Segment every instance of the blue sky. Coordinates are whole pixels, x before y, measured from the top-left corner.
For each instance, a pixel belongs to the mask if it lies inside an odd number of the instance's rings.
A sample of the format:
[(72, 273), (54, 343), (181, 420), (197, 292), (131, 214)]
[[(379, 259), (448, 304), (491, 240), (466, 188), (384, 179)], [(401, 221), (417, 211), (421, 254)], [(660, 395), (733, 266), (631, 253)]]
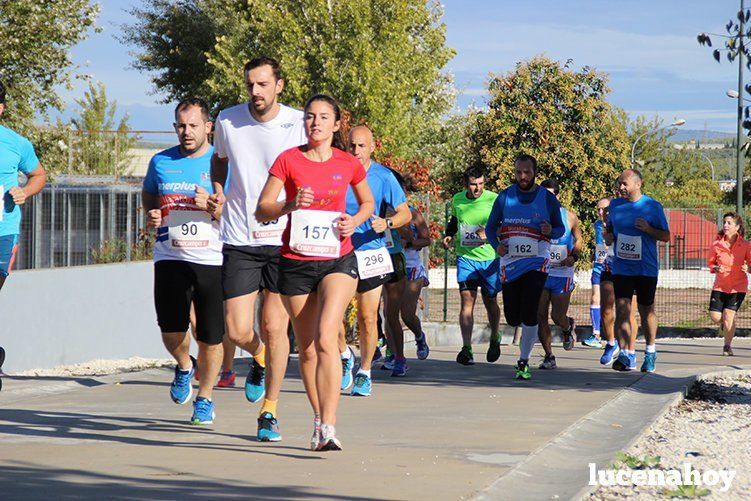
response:
[[(484, 87), (490, 73), (502, 73), (512, 70), (515, 64), (540, 53), (559, 60), (572, 59), (577, 67), (591, 66), (610, 74), (611, 102), (633, 114), (659, 115), (669, 121), (677, 117), (688, 120), (684, 128), (735, 131), (735, 103), (725, 95), (726, 90), (737, 86), (737, 65), (715, 63), (710, 50), (696, 44), (696, 35), (702, 31), (720, 33), (739, 6), (738, 0), (535, 0), (443, 0), (449, 45), (459, 52), (446, 68), (454, 74), (459, 93), (458, 106), (464, 107), (471, 103), (484, 105)], [(115, 39), (121, 23), (132, 20), (125, 10), (140, 4), (140, 0), (103, 0), (99, 24), (104, 30), (73, 48), (74, 61), (84, 67), (83, 71), (106, 84), (110, 98), (117, 100), (121, 109), (130, 113), (132, 127), (139, 129), (166, 129), (171, 125), (170, 107), (157, 104), (159, 96), (152, 95), (148, 76), (129, 68), (132, 47), (123, 46)], [(83, 86), (79, 85), (71, 92), (63, 92), (69, 101), (83, 94)]]

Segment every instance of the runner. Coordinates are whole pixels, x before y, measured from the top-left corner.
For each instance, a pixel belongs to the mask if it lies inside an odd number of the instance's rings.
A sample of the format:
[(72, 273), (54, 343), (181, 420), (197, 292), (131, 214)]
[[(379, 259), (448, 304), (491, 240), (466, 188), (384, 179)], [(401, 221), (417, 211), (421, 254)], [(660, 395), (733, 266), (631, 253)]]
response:
[[(151, 159), (143, 184), (142, 203), (148, 215), (148, 225), (156, 229), (157, 238), (154, 247), (154, 298), (158, 324), (161, 330), (164, 345), (177, 362), (174, 379), (169, 390), (173, 402), (183, 405), (190, 400), (193, 392), (191, 378), (198, 369), (200, 374), (199, 391), (193, 405), (191, 424), (200, 425), (212, 424), (215, 417), (212, 390), (220, 369), (224, 331), (221, 278), (222, 257), (218, 222), (215, 218), (222, 214), (217, 210), (214, 217), (207, 212), (206, 204), (211, 187), (210, 168), (213, 149), (208, 140), (212, 125), (207, 104), (199, 98), (189, 98), (180, 102), (175, 109), (175, 129), (180, 144), (157, 154)], [(195, 311), (195, 333), (198, 346), (198, 366), (189, 354), (190, 336), (187, 331), (190, 323), (191, 303)]]
[[(550, 244), (549, 271), (541, 297), (538, 311), (539, 339), (545, 351), (545, 358), (538, 368), (543, 369), (553, 369), (557, 368), (556, 360), (552, 350), (552, 333), (548, 322), (549, 308), (552, 304), (550, 316), (562, 331), (564, 351), (572, 350), (575, 343), (575, 321), (573, 317), (568, 316), (571, 294), (574, 289), (575, 264), (581, 253), (583, 241), (578, 216), (571, 211), (561, 207), (561, 218), (566, 229), (562, 237), (552, 240)], [(560, 184), (554, 178), (542, 182), (541, 186), (553, 194), (558, 199)]]
[(602, 236), (602, 231), (607, 221), (607, 208), (610, 202), (610, 198), (604, 197), (597, 201), (597, 209), (598, 219), (594, 222), (595, 244), (594, 260), (591, 275), (590, 317), (592, 326), (592, 334), (586, 338), (582, 340), (582, 345), (589, 347), (601, 348), (601, 289), (600, 285), (605, 261), (608, 257), (608, 246), (606, 245)]
[[(389, 169), (372, 160), (372, 155), (375, 150), (375, 142), (371, 130), (365, 126), (357, 126), (351, 129), (349, 136), (349, 150), (361, 164), (367, 173), (367, 182), (373, 195), (376, 211), (373, 217), (359, 225), (351, 237), (358, 263), (359, 279), (357, 287), (357, 319), (361, 356), (360, 366), (355, 377), (351, 394), (357, 396), (370, 396), (372, 389), (371, 365), (378, 339), (377, 320), (382, 287), (389, 280), (394, 269), (387, 249), (384, 233), (407, 224), (411, 217), (404, 193), (396, 179)], [(341, 355), (343, 375), (341, 389), (346, 391), (352, 383), (351, 375), (354, 364), (354, 354), (349, 346)], [(359, 204), (354, 192), (348, 188), (346, 211), (353, 216), (359, 212)], [(391, 376), (404, 376), (406, 372), (406, 360), (402, 357), (394, 366)], [(396, 208), (393, 217), (386, 217), (387, 207)]]
[(515, 183), (503, 191), (496, 200), (489, 218), (486, 230), (488, 240), (500, 257), (504, 312), (507, 324), (513, 328), (521, 326), (520, 357), (516, 366), (516, 379), (531, 379), (528, 361), (538, 336), (538, 308), (547, 277), (547, 272), (550, 255), (550, 239), (562, 238), (565, 228), (561, 215), (560, 204), (552, 193), (536, 184), (537, 162), (531, 155), (521, 154), (514, 161)]
[[(225, 304), (225, 317), (228, 336), (233, 343), (252, 355), (251, 367), (245, 382), (245, 396), (252, 403), (264, 398), (259, 414), (257, 438), (262, 441), (281, 441), (277, 415), (277, 404), (289, 354), (289, 343), (287, 337), (288, 316), (278, 294), (277, 281), (281, 236), (286, 224), (286, 216), (263, 224), (256, 221), (253, 214), (270, 166), (281, 152), (305, 142), (303, 114), (276, 101), (284, 86), (278, 62), (272, 58), (258, 57), (245, 64), (244, 77), (250, 101), (224, 110), (218, 116), (214, 143), (215, 151), (212, 161), (212, 177), (215, 193), (209, 200), (210, 208), (224, 206), (221, 228), (224, 257), (222, 275)], [(254, 332), (255, 301), (260, 290), (264, 292), (260, 326), (263, 342)], [(228, 175), (228, 167), (231, 171), (231, 182), (225, 195), (223, 187)]]
[[(12, 269), (18, 246), (21, 217), (21, 205), (42, 190), (46, 182), (46, 173), (40, 164), (33, 147), (29, 140), (10, 129), (0, 125), (0, 291)], [(0, 81), (0, 117), (3, 113), (5, 108), (6, 89)], [(19, 173), (23, 173), (27, 178), (27, 182), (22, 188), (18, 182)]]
[(747, 276), (748, 266), (751, 262), (751, 243), (744, 239), (745, 233), (744, 223), (741, 216), (734, 212), (729, 212), (723, 215), (722, 229), (713, 243), (708, 256), (709, 272), (715, 274), (715, 279), (709, 305), (710, 315), (713, 322), (720, 324), (720, 331), (724, 336), (723, 355), (734, 356), (731, 346), (736, 327), (736, 313), (744, 300), (748, 286), (748, 280)]
[[(662, 205), (641, 192), (642, 176), (638, 170), (628, 168), (620, 176), (618, 181), (621, 198), (611, 200), (607, 227), (603, 237), (609, 245), (615, 244), (613, 263), (613, 282), (616, 304), (616, 316), (615, 327), (617, 336), (624, 346), (634, 342), (637, 334), (630, 326), (630, 317), (632, 306), (632, 298), (635, 291), (646, 344), (645, 355), (641, 372), (654, 372), (656, 363), (656, 345), (657, 319), (654, 308), (654, 299), (657, 285), (659, 265), (657, 251), (657, 241), (668, 242), (671, 236)], [(622, 349), (612, 368), (619, 371), (627, 371), (636, 369), (636, 356), (631, 348), (627, 354)]]
[[(457, 281), (459, 285), (461, 305), (460, 316), (460, 326), (463, 345), (456, 358), (457, 363), (464, 365), (473, 365), (474, 361), (471, 343), (474, 323), (474, 308), (477, 296), (477, 289), (480, 288), (483, 302), (486, 309), (491, 330), (491, 334), (486, 358), (488, 362), (496, 362), (500, 356), (500, 341), (499, 326), (501, 313), (497, 300), (498, 293), (501, 289), (499, 275), (499, 261), (492, 246), (486, 242), (486, 225), (497, 194), (484, 188), (485, 180), (483, 166), (475, 165), (466, 169), (464, 175), (466, 190), (452, 196), (452, 216), (447, 226), (443, 246), (447, 249), (454, 243), (457, 256)], [(454, 238), (458, 231), (460, 238)]]
[[(316, 94), (305, 105), (305, 120), (308, 139), (307, 145), (290, 149), (281, 154), (269, 171), (269, 176), (260, 198), (256, 215), (259, 221), (271, 221), (292, 214), (284, 232), (280, 264), (279, 289), (292, 321), (298, 345), (301, 376), (314, 413), (314, 431), (310, 447), (315, 450), (342, 450), (334, 428), (341, 383), (342, 367), (337, 343), (338, 331), (346, 308), (357, 289), (358, 263), (350, 237), (357, 227), (373, 215), (374, 203), (362, 164), (349, 154), (341, 151), (340, 108), (330, 96)], [(355, 216), (345, 213), (347, 186), (352, 186), (360, 207)], [(286, 202), (277, 200), (282, 189), (286, 192)]]

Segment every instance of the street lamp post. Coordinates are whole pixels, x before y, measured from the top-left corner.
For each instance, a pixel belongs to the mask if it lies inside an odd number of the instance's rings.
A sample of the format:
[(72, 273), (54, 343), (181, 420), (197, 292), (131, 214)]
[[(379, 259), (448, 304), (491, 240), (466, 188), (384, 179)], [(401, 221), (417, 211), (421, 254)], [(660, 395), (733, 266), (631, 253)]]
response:
[(677, 119), (670, 124), (653, 130), (649, 130), (643, 133), (636, 138), (632, 146), (631, 151), (631, 167), (634, 168), (635, 166), (635, 149), (638, 141), (647, 135), (651, 133), (657, 132), (671, 127), (677, 127), (681, 126), (685, 124), (685, 119)]
[(711, 174), (713, 183), (715, 180), (715, 169), (713, 163), (709, 157), (709, 156), (703, 153), (699, 152), (700, 155), (707, 160), (711, 168)]

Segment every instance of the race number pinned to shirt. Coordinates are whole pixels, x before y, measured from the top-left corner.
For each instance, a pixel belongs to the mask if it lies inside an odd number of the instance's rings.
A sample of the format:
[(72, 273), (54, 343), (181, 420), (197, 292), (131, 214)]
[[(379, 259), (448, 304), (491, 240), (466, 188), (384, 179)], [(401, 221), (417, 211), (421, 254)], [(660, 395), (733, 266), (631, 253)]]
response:
[(561, 266), (561, 264), (568, 256), (568, 249), (566, 245), (550, 244), (550, 264), (553, 266)]
[(287, 222), (282, 218), (278, 218), (274, 220), (262, 223), (258, 222), (252, 214), (250, 214), (249, 219), (250, 235), (252, 239), (259, 241), (267, 240), (278, 241), (284, 231)]
[(460, 228), (461, 235), (460, 242), (461, 247), (478, 247), (483, 245), (486, 243), (485, 239), (479, 236), (478, 232), (482, 227), (479, 225), (468, 225), (462, 224)]
[(604, 263), (609, 254), (609, 247), (605, 244), (597, 244), (595, 251), (595, 262), (600, 264)]
[(642, 256), (642, 241), (640, 236), (634, 236), (622, 234), (618, 234), (616, 246), (617, 244), (616, 254), (619, 259), (635, 261), (641, 260)]
[(361, 279), (367, 279), (376, 276), (381, 276), (393, 272), (393, 265), (388, 250), (381, 246), (380, 248), (368, 250), (356, 250), (355, 253), (358, 264), (358, 274)]
[(508, 239), (508, 256), (514, 258), (522, 258), (537, 257), (539, 253), (539, 241), (533, 238), (521, 236), (513, 236)]
[(293, 251), (306, 256), (338, 258), (340, 254), (341, 243), (336, 225), (341, 213), (333, 211), (322, 211), (302, 209), (292, 212), (290, 239), (289, 245)]
[(200, 248), (209, 246), (212, 228), (211, 217), (207, 212), (200, 210), (170, 210), (168, 214), (169, 236), (170, 246), (182, 248)]

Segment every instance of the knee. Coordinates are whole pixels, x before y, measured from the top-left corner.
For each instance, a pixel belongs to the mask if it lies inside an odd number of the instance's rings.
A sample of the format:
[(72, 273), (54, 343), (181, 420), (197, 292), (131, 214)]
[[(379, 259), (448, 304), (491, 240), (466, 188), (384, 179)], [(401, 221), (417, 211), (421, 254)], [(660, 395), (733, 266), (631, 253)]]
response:
[(287, 323), (283, 319), (270, 315), (264, 315), (261, 324), (261, 328), (263, 333), (266, 338), (270, 338), (277, 333), (286, 332)]
[(360, 327), (369, 331), (374, 331), (377, 329), (378, 315), (378, 311), (367, 311), (359, 310), (358, 313), (358, 323)]

